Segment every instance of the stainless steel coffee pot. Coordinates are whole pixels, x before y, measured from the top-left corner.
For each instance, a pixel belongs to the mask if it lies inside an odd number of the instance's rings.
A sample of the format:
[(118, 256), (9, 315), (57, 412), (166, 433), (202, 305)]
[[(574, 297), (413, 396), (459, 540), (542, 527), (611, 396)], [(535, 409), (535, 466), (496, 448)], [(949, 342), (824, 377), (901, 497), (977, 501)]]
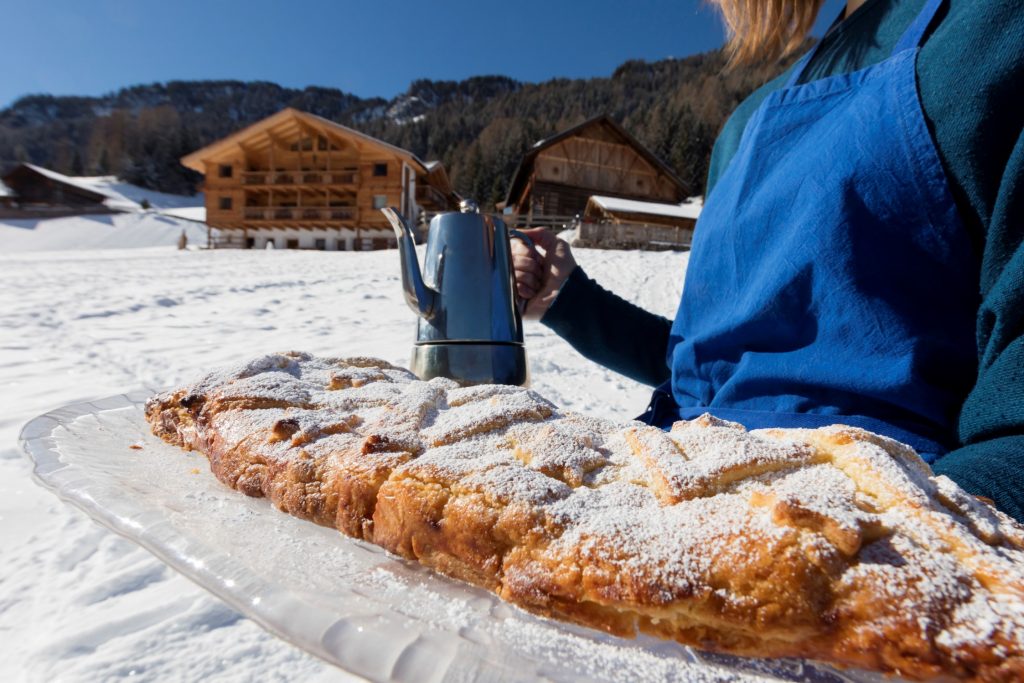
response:
[(479, 213), (474, 202), (463, 200), (460, 205), (461, 211), (438, 214), (431, 220), (428, 232), (423, 273), (419, 266), (412, 230), (395, 208), (382, 209), (396, 233), (401, 261), (402, 283), (407, 303), (418, 316), (417, 336), (412, 355), (411, 370), (423, 380), (439, 376), (448, 377), (464, 385), (488, 383), (526, 385), (529, 379), (520, 312), (516, 297), (509, 241), (512, 235), (499, 218)]

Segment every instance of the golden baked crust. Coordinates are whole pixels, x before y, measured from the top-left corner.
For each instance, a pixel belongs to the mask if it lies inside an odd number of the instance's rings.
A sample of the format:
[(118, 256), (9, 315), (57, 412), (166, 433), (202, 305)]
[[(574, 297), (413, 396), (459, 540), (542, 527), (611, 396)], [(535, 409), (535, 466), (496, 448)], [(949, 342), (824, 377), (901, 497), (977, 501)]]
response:
[(669, 433), (636, 423), (618, 424), (561, 411), (531, 390), (500, 386), (461, 388), (449, 380), (418, 381), (408, 372), (372, 358), (325, 359), (295, 352), (267, 356), (149, 400), (145, 411), (155, 433), (171, 443), (207, 454), (217, 479), (249, 495), (268, 497), (279, 509), (367, 540), (446, 574), (484, 587), (535, 613), (565, 619), (627, 637), (643, 632), (705, 649), (763, 657), (798, 656), (920, 679), (1024, 680), (1024, 528), (929, 469), (909, 447), (853, 427), (748, 430), (709, 416), (675, 424)]

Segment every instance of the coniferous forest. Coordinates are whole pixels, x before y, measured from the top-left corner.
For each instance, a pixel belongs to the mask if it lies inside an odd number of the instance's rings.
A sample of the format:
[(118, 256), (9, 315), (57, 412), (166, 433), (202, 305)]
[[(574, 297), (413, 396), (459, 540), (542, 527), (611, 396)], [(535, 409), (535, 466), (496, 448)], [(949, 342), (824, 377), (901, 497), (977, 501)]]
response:
[(522, 154), (536, 141), (596, 115), (608, 113), (675, 170), (695, 194), (702, 194), (714, 139), (730, 113), (751, 91), (780, 72), (789, 62), (728, 70), (723, 55), (716, 51), (680, 59), (624, 62), (609, 78), (556, 79), (532, 85), (500, 76), (479, 76), (459, 82), (418, 80), (395, 99), (362, 98), (326, 87), (293, 89), (266, 82), (212, 81), (179, 81), (129, 87), (101, 97), (28, 95), (0, 111), (0, 172), (23, 160), (73, 175), (117, 175), (130, 182), (159, 191), (182, 194), (194, 192), (202, 178), (178, 164), (180, 157), (288, 106), (325, 117), (407, 149), (425, 160), (441, 159), (460, 194), (477, 198), (484, 207), (501, 200)]

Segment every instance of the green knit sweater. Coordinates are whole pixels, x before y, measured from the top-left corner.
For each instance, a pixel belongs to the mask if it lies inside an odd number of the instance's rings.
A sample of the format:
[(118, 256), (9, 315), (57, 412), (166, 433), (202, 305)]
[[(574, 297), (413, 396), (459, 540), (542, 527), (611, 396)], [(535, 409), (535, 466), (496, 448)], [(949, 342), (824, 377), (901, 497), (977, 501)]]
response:
[[(979, 260), (981, 276), (978, 284), (981, 304), (977, 315), (978, 375), (976, 385), (964, 399), (957, 428), (961, 446), (940, 459), (932, 469), (953, 479), (970, 492), (992, 498), (1002, 510), (1024, 521), (1024, 0), (949, 0), (926, 37), (916, 67), (923, 108), (960, 212), (977, 250), (963, 257)], [(638, 308), (597, 285), (579, 269), (575, 270), (542, 320), (587, 357), (653, 387), (670, 378), (665, 358), (671, 321)], [(924, 0), (870, 0), (830, 32), (802, 78), (808, 80), (854, 71), (886, 59), (904, 30), (924, 5)], [(708, 180), (709, 195), (736, 150), (747, 121), (768, 94), (784, 85), (788, 72), (761, 87), (735, 110), (715, 144)]]

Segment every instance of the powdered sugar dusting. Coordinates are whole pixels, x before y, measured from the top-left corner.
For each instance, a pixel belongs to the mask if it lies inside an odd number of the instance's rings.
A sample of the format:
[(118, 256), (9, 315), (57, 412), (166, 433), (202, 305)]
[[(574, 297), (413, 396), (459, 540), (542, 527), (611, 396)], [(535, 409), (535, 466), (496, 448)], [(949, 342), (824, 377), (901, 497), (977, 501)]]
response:
[[(276, 354), (209, 376), (185, 390), (158, 397), (153, 404), (192, 410), (200, 429), (211, 428), (225, 444), (241, 444), (267, 461), (284, 465), (308, 457), (340, 467), (361, 457), (388, 473), (381, 490), (404, 480), (444, 493), (445, 506), (431, 525), (444, 534), (446, 510), (457, 501), (481, 500), (488, 511), (506, 510), (509, 527), (481, 541), (512, 548), (488, 565), (505, 596), (526, 605), (561, 604), (613, 606), (623, 615), (615, 628), (626, 633), (642, 629), (675, 637), (723, 638), (747, 650), (756, 642), (766, 653), (793, 653), (793, 636), (819, 655), (850, 664), (896, 669), (913, 665), (907, 652), (942, 652), (944, 670), (991, 665), (978, 659), (978, 647), (1018, 664), (1024, 654), (1024, 554), (1014, 540), (1023, 537), (1019, 526), (967, 495), (945, 477), (935, 477), (906, 446), (841, 425), (815, 430), (760, 430), (753, 432), (708, 416), (676, 424), (670, 433), (633, 423), (621, 425), (563, 412), (532, 391), (516, 387), (459, 387), (449, 380), (416, 381), (407, 373), (368, 359), (323, 359), (291, 353)], [(859, 649), (846, 649), (831, 638), (849, 638)], [(205, 406), (214, 406), (208, 427), (203, 421)], [(904, 643), (896, 651), (881, 647), (888, 642)]]

